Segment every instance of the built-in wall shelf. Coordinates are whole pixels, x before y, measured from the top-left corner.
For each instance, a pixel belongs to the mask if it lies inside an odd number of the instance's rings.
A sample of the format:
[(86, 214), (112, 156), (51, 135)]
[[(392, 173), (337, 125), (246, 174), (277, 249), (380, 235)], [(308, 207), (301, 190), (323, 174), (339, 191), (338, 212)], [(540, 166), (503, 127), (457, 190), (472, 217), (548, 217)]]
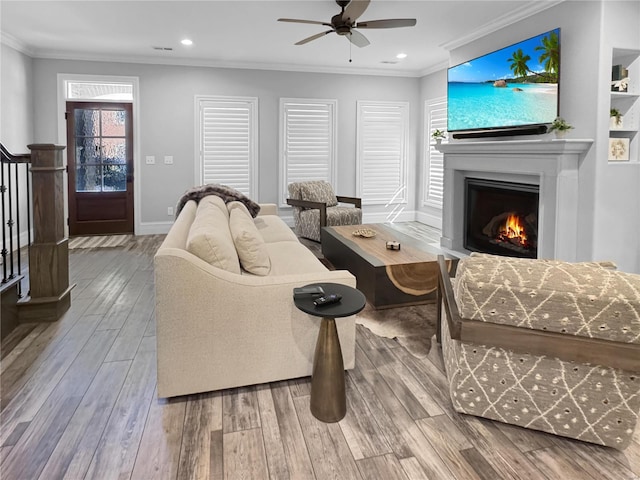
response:
[[(609, 139), (607, 151), (609, 165), (618, 165), (631, 163), (640, 164), (639, 147), (640, 137), (638, 133), (640, 129), (640, 50), (624, 48), (612, 48), (612, 67), (620, 65), (628, 71), (626, 91), (613, 91), (613, 83), (609, 84), (610, 92), (610, 109), (616, 109), (622, 114), (622, 125), (618, 127), (612, 125), (610, 119)], [(622, 158), (628, 158), (628, 160), (612, 160), (614, 151), (620, 152), (622, 148), (627, 150)]]

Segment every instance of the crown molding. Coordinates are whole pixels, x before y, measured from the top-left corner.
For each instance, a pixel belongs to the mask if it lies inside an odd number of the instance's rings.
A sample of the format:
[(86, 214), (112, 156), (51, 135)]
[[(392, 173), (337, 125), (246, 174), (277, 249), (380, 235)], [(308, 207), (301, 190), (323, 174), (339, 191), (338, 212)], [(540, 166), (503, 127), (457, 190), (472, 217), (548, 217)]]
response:
[(546, 0), (542, 1), (524, 2), (520, 8), (498, 17), (492, 21), (462, 37), (457, 38), (439, 45), (449, 51), (470, 43), (497, 31), (505, 27), (518, 22), (552, 7), (564, 2), (566, 0)]
[(209, 67), (219, 68), (297, 72), (310, 73), (344, 74), (359, 75), (383, 76), (402, 77), (421, 77), (420, 72), (413, 70), (394, 70), (367, 68), (360, 68), (352, 66), (346, 67), (335, 67), (287, 64), (272, 64), (253, 62), (233, 62), (208, 59), (167, 58), (144, 56), (131, 56), (125, 57), (113, 55), (79, 53), (75, 52), (60, 52), (39, 50), (30, 55), (35, 58), (44, 59), (122, 63), (151, 64), (173, 66)]
[(446, 69), (449, 67), (449, 62), (450, 61), (446, 60), (438, 63), (428, 67), (420, 71), (419, 72), (419, 77), (423, 77)]
[(20, 40), (13, 36), (3, 31), (0, 34), (0, 43), (10, 47), (19, 52), (31, 57), (34, 57), (35, 51), (26, 44)]

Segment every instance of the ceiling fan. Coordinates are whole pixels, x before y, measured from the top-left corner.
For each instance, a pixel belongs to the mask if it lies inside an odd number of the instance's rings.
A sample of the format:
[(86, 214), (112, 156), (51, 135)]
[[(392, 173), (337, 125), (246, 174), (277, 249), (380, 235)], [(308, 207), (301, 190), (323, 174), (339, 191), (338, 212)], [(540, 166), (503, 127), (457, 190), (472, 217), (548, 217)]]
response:
[(373, 29), (408, 27), (416, 25), (416, 19), (388, 19), (356, 22), (357, 20), (366, 10), (371, 0), (336, 0), (342, 11), (332, 17), (330, 23), (318, 21), (283, 18), (279, 18), (278, 21), (285, 22), (323, 25), (331, 28), (328, 30), (311, 36), (297, 42), (295, 45), (303, 45), (333, 32), (339, 35), (346, 36), (351, 43), (359, 47), (364, 47), (370, 44), (369, 40), (361, 33), (355, 29), (364, 29), (368, 28)]

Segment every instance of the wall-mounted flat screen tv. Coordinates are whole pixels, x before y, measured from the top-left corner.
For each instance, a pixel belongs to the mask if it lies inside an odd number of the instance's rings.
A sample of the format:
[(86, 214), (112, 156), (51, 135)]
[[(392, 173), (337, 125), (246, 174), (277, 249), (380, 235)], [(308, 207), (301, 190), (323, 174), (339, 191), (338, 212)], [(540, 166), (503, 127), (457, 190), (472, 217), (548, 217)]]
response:
[(466, 62), (448, 69), (448, 132), (461, 132), (456, 138), (464, 137), (465, 131), (469, 136), (514, 135), (546, 132), (546, 124), (551, 123), (559, 114), (560, 32), (558, 28)]

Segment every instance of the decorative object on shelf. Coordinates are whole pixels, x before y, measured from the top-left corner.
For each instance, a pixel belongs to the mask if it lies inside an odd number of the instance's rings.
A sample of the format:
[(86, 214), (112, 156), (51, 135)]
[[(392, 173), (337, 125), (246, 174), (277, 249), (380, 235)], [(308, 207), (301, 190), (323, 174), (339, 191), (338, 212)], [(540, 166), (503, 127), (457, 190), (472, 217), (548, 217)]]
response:
[(629, 138), (609, 138), (608, 161), (629, 161), (629, 146), (630, 142)]
[(621, 65), (613, 65), (612, 70), (612, 75), (611, 90), (619, 92), (626, 92), (628, 87), (629, 78), (628, 77), (628, 70)]
[(376, 236), (376, 232), (370, 229), (362, 228), (364, 229), (357, 229), (351, 233), (355, 236), (359, 236), (365, 238), (371, 238)]
[(623, 127), (623, 116), (620, 111), (616, 108), (611, 107), (610, 112), (610, 129), (622, 129)]
[(555, 132), (556, 138), (563, 138), (569, 130), (575, 128), (567, 123), (564, 119), (560, 117), (556, 117), (556, 119), (552, 122), (547, 131), (550, 132)]
[(386, 244), (386, 248), (389, 250), (394, 250), (398, 251), (401, 249), (401, 245), (400, 242), (396, 241), (387, 241)]
[(616, 81), (612, 81), (612, 91), (623, 92), (627, 92), (629, 80), (628, 76), (624, 78)]
[(436, 129), (431, 135), (431, 137), (435, 140), (436, 144), (441, 144), (442, 140), (446, 138), (446, 132), (442, 130)]

